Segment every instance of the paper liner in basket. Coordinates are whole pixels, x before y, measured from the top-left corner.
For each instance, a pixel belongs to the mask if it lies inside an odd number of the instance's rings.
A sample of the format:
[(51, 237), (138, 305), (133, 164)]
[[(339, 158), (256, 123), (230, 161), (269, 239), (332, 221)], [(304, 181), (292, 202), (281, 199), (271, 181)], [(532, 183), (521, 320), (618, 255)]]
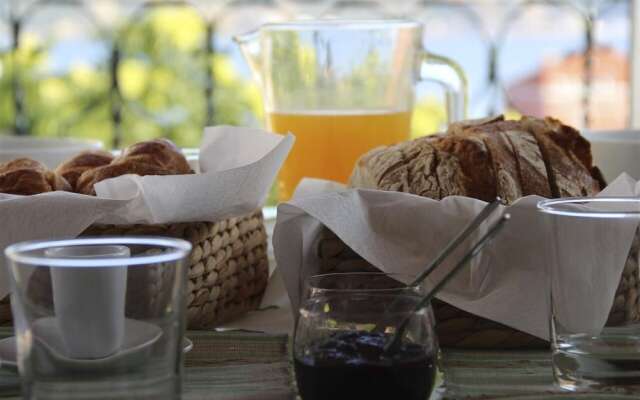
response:
[[(293, 144), (294, 138), (291, 134), (282, 136), (255, 129), (220, 126), (205, 129), (199, 156), (200, 172), (192, 175), (150, 176), (125, 175), (100, 182), (95, 185), (97, 197), (87, 196), (68, 192), (53, 192), (30, 196), (19, 196), (0, 194), (0, 251), (13, 243), (28, 240), (75, 237), (92, 224), (153, 224), (202, 221), (216, 221), (252, 212), (263, 204), (275, 177)], [(3, 254), (0, 258), (0, 298), (4, 297), (10, 288)]]
[[(565, 321), (578, 331), (597, 332), (604, 326), (638, 225), (637, 221), (614, 222), (601, 220), (586, 227), (567, 220), (557, 243), (550, 222), (536, 208), (542, 197), (528, 196), (505, 208), (512, 215), (512, 219), (496, 240), (488, 247), (439, 294), (440, 299), (470, 313), (495, 321), (544, 339), (548, 339), (550, 267), (557, 264), (568, 281), (579, 282), (582, 275), (603, 277), (587, 291), (572, 290), (564, 297), (565, 305), (571, 302), (572, 316)], [(316, 248), (318, 238), (325, 226), (331, 230), (348, 246), (367, 261), (383, 271), (415, 275), (487, 204), (482, 201), (464, 197), (450, 197), (439, 201), (404, 193), (355, 189), (327, 190), (332, 185), (321, 181), (304, 181), (290, 202), (280, 205), (274, 236), (274, 248), (276, 259), (294, 310), (298, 309), (302, 279), (321, 270)], [(639, 196), (640, 184), (624, 174), (605, 189), (600, 196)], [(576, 250), (570, 263), (554, 263), (554, 244)], [(428, 282), (433, 285), (450, 267), (455, 258), (435, 272)], [(465, 252), (470, 247), (468, 243), (458, 251)], [(475, 234), (476, 239), (483, 233), (480, 229)]]

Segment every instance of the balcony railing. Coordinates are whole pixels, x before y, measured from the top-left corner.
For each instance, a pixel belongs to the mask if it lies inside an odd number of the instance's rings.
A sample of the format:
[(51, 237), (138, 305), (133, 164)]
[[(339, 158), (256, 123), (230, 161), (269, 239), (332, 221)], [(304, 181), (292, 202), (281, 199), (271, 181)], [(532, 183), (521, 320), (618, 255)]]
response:
[[(545, 0), (495, 1), (443, 1), (433, 0), (393, 1), (236, 0), (223, 2), (166, 0), (150, 1), (13, 0), (0, 5), (0, 131), (20, 135), (71, 135), (97, 138), (115, 146), (162, 134), (185, 146), (196, 144), (204, 126), (218, 123), (256, 125), (261, 123), (260, 94), (230, 37), (268, 22), (297, 18), (344, 17), (410, 17), (425, 23), (425, 47), (458, 60), (469, 74), (472, 117), (496, 113), (553, 114), (581, 128), (620, 128), (628, 125), (630, 117), (630, 0), (576, 1)], [(437, 128), (442, 121), (438, 90), (427, 85), (419, 89), (414, 127), (420, 134)]]

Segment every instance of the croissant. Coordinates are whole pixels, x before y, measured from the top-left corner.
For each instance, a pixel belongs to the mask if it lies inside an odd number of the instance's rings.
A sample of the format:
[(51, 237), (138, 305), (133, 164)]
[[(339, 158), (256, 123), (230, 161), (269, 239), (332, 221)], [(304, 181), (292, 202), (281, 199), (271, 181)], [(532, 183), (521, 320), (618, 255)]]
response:
[(186, 159), (177, 146), (167, 139), (156, 139), (135, 144), (125, 149), (120, 156), (114, 159), (110, 164), (87, 170), (80, 175), (76, 182), (75, 191), (82, 194), (95, 195), (94, 185), (103, 180), (127, 174), (134, 174), (142, 176), (149, 175), (173, 175), (193, 173)]
[(14, 194), (19, 195), (31, 195), (59, 190), (71, 191), (71, 187), (65, 179), (54, 172), (49, 170), (42, 164), (34, 160), (26, 158), (20, 158), (0, 165), (0, 193)]
[(56, 169), (55, 172), (66, 179), (74, 190), (75, 192), (78, 179), (85, 171), (98, 167), (110, 164), (113, 160), (114, 157), (108, 152), (99, 150), (91, 150), (87, 151), (84, 151), (59, 165)]

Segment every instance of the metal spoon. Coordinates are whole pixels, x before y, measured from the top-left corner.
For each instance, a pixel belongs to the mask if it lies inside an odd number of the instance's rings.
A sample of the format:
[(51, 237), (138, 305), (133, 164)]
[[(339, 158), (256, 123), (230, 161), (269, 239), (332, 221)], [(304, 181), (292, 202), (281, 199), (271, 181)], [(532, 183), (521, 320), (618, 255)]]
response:
[[(472, 248), (434, 288), (424, 297), (418, 302), (414, 308), (414, 312), (419, 310), (430, 302), (440, 290), (476, 256), (480, 253), (485, 246), (491, 241), (504, 226), (504, 225), (510, 218), (510, 214), (505, 214), (495, 223), (489, 229)], [(397, 328), (395, 333), (385, 346), (384, 350), (384, 354), (392, 353), (397, 350), (401, 343), (401, 339), (410, 321), (412, 312), (410, 313)]]
[[(497, 210), (499, 205), (503, 203), (501, 197), (496, 197), (493, 201), (484, 206), (480, 213), (450, 242), (445, 247), (420, 275), (418, 275), (408, 287), (412, 287), (417, 285), (424, 281), (433, 271), (439, 267), (446, 258), (463, 242), (467, 239), (469, 235), (473, 232), (488, 218)], [(385, 312), (396, 304), (394, 300), (389, 306), (385, 307)], [(381, 326), (377, 325), (375, 330), (380, 330)]]
[(420, 283), (434, 271), (462, 242), (490, 216), (497, 210), (499, 205), (503, 203), (501, 197), (496, 197), (492, 202), (488, 203), (474, 219), (451, 241), (447, 245), (430, 264), (409, 286), (414, 286)]

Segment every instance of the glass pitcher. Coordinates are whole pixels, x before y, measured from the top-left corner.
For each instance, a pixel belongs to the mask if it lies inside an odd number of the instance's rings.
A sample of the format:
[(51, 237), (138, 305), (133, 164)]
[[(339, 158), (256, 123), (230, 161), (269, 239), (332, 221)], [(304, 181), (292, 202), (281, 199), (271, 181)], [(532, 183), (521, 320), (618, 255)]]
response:
[(289, 199), (302, 177), (322, 178), (342, 182), (347, 181), (356, 162), (361, 155), (378, 146), (394, 144), (409, 139), (415, 84), (421, 80), (432, 80), (441, 84), (445, 90), (449, 123), (464, 118), (466, 105), (466, 80), (460, 67), (449, 59), (427, 52), (422, 46), (422, 24), (407, 20), (323, 20), (267, 24), (253, 32), (235, 37), (261, 88), (268, 125), (272, 131), (280, 133), (292, 132), (296, 137), (296, 143), (281, 171), (278, 181), (278, 198), (282, 201)]

